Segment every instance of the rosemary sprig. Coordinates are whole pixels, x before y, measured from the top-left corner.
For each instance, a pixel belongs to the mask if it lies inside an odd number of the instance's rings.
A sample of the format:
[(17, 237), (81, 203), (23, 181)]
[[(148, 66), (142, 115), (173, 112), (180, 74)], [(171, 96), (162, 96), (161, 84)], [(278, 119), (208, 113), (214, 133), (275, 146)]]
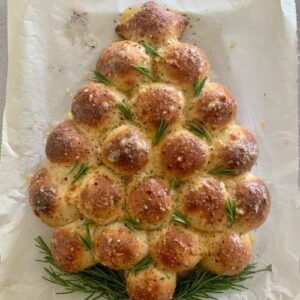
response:
[(206, 139), (210, 144), (212, 141), (212, 137), (208, 130), (201, 124), (198, 124), (194, 122), (190, 124), (188, 129), (194, 134), (197, 136)]
[(169, 125), (168, 121), (164, 120), (163, 119), (160, 123), (159, 127), (157, 129), (155, 137), (155, 144), (158, 144), (167, 128)]
[(205, 78), (200, 81), (199, 80), (195, 83), (194, 88), (194, 97), (199, 97), (204, 86), (207, 79), (207, 75)]
[(180, 186), (182, 182), (177, 177), (173, 177), (171, 180), (170, 185), (170, 190), (175, 190)]
[(155, 57), (157, 56), (161, 57), (161, 56), (158, 52), (157, 50), (156, 50), (148, 44), (144, 42), (139, 43), (142, 45), (146, 52), (146, 53)]
[(87, 173), (87, 172), (90, 168), (91, 167), (87, 165), (89, 164), (83, 163), (82, 163), (79, 168), (78, 172), (74, 175), (72, 183), (76, 182), (78, 180)]
[(128, 218), (124, 220), (123, 223), (125, 226), (131, 230), (137, 230), (141, 229), (141, 226), (139, 222), (138, 221), (131, 218)]
[(222, 293), (227, 290), (232, 290), (241, 291), (247, 289), (242, 283), (248, 279), (252, 278), (254, 274), (261, 272), (268, 271), (272, 271), (272, 266), (270, 265), (263, 269), (256, 270), (256, 264), (249, 264), (243, 271), (236, 275), (232, 276), (219, 275), (215, 274), (205, 271), (195, 271), (187, 275), (187, 276), (177, 283), (175, 294), (173, 300), (190, 300), (207, 299), (211, 299), (217, 300), (219, 299), (210, 294), (218, 294)]
[(224, 168), (221, 166), (217, 166), (207, 172), (211, 175), (220, 177), (225, 176), (232, 176), (237, 174), (237, 170), (233, 169), (228, 169)]
[(35, 246), (39, 249), (39, 253), (43, 255), (44, 256), (43, 260), (35, 260), (37, 261), (47, 263), (53, 265), (55, 265), (55, 263), (52, 255), (50, 249), (44, 241), (39, 235), (38, 237), (34, 239), (35, 243)]
[(141, 271), (147, 268), (151, 265), (152, 261), (152, 258), (149, 256), (147, 256), (144, 258), (139, 262), (137, 264), (133, 266), (131, 270), (136, 273)]
[(142, 74), (148, 78), (153, 81), (155, 81), (153, 77), (150, 74), (150, 70), (148, 68), (141, 66), (133, 64), (132, 66), (131, 64), (132, 67)]
[(83, 236), (79, 234), (79, 237), (82, 243), (88, 251), (92, 251), (93, 247), (93, 244), (91, 236), (89, 227), (91, 223), (87, 222), (86, 224), (85, 222), (86, 234)]
[(42, 278), (63, 288), (63, 291), (56, 294), (70, 294), (76, 292), (82, 292), (87, 294), (84, 300), (95, 300), (102, 297), (108, 300), (128, 300), (125, 283), (123, 277), (121, 277), (119, 273), (115, 271), (100, 265), (94, 266), (78, 273), (69, 273), (58, 269), (54, 262), (50, 249), (46, 244), (41, 237), (35, 238), (36, 245), (44, 256), (44, 259), (40, 261), (50, 264), (50, 266), (45, 268), (47, 275)]
[(85, 218), (84, 222), (83, 223), (84, 226), (88, 226), (95, 223), (93, 222), (95, 221), (93, 221), (89, 219)]
[(116, 106), (123, 114), (126, 119), (132, 122), (134, 121), (133, 114), (130, 109), (129, 109), (127, 105), (120, 101), (119, 100), (116, 104)]
[(77, 159), (74, 165), (67, 175), (70, 175), (77, 167), (79, 163), (79, 159), (78, 161)]
[(175, 212), (173, 212), (172, 215), (173, 220), (179, 223), (186, 225), (188, 224), (187, 217), (181, 213), (177, 211)]
[(231, 228), (235, 222), (236, 220), (236, 209), (237, 209), (236, 205), (236, 201), (231, 200), (228, 196), (225, 207), (227, 215), (228, 221), (228, 227)]
[(110, 84), (110, 82), (105, 76), (98, 72), (94, 70), (92, 70), (92, 73), (91, 80), (96, 82), (101, 83), (108, 85)]

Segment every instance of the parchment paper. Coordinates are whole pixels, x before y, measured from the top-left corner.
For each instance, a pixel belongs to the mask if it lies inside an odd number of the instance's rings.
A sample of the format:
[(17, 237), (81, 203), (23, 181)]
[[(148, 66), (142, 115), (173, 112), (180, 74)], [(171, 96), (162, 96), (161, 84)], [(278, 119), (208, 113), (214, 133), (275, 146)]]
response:
[[(48, 241), (52, 230), (43, 225), (32, 213), (28, 203), (26, 178), (45, 157), (44, 146), (50, 123), (61, 121), (70, 109), (72, 95), (94, 67), (100, 51), (118, 38), (113, 31), (119, 13), (129, 6), (141, 4), (141, 1), (77, 0), (64, 1), (58, 0), (9, 0), (8, 5), (9, 63), (8, 74), (7, 99), (4, 118), (0, 181), (1, 198), (0, 203), (0, 300), (21, 300), (84, 299), (81, 294), (64, 296), (54, 295), (60, 289), (42, 280), (43, 265), (33, 260), (40, 257), (32, 239), (40, 234)], [(227, 84), (236, 95), (239, 106), (238, 115), (239, 122), (254, 132), (260, 146), (260, 154), (257, 167), (253, 169), (253, 173), (267, 181), (271, 190), (273, 203), (270, 218), (256, 233), (255, 254), (259, 266), (273, 264), (273, 273), (259, 274), (248, 282), (249, 291), (217, 297), (221, 299), (300, 299), (299, 257), (300, 253), (300, 198), (297, 185), (298, 149), (296, 25), (295, 4), (293, 0), (223, 0), (179, 1), (159, 1), (190, 16), (191, 26), (184, 36), (184, 40), (198, 45), (206, 51), (212, 66), (212, 79)]]

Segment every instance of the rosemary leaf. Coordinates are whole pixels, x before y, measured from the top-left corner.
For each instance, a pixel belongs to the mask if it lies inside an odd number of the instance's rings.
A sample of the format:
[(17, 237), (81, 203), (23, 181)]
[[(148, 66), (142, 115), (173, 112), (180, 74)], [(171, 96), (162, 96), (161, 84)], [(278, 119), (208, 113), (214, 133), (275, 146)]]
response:
[(83, 223), (84, 226), (88, 226), (95, 223), (93, 222), (95, 221), (93, 221), (89, 219), (85, 218), (84, 222)]
[(74, 175), (72, 183), (76, 182), (78, 180), (87, 173), (87, 172), (90, 168), (91, 167), (87, 165), (89, 164), (84, 163), (83, 162), (80, 166), (78, 171), (77, 174)]
[(249, 264), (243, 271), (238, 274), (233, 276), (219, 275), (205, 271), (201, 271), (197, 270), (193, 272), (188, 274), (187, 276), (177, 283), (175, 294), (173, 300), (186, 300), (209, 299), (213, 299), (217, 300), (218, 299), (211, 294), (217, 294), (225, 292), (227, 290), (234, 290), (239, 291), (247, 289), (242, 283), (248, 279), (253, 277), (254, 274), (261, 272), (267, 271), (271, 271), (272, 269), (271, 265), (263, 269), (256, 270), (256, 264)]
[(186, 225), (188, 224), (187, 217), (185, 216), (181, 213), (177, 211), (172, 214), (173, 220), (179, 223)]
[(236, 218), (236, 201), (231, 200), (229, 197), (227, 199), (225, 208), (226, 210), (228, 221), (228, 227), (231, 228), (235, 222)]
[(204, 138), (210, 143), (212, 142), (212, 137), (208, 130), (201, 124), (197, 124), (194, 122), (190, 124), (189, 129), (191, 132), (199, 137)]
[(194, 97), (199, 97), (204, 86), (207, 79), (207, 75), (205, 78), (200, 81), (198, 80), (194, 86)]
[(79, 159), (78, 161), (77, 159), (74, 165), (67, 175), (70, 175), (77, 167), (79, 163)]
[(156, 132), (155, 139), (155, 144), (158, 144), (164, 133), (169, 125), (169, 124), (166, 120), (162, 120)]
[(38, 237), (34, 239), (35, 243), (35, 245), (39, 250), (39, 251), (44, 257), (44, 259), (42, 260), (38, 260), (36, 261), (44, 262), (49, 264), (54, 265), (54, 260), (51, 253), (50, 249), (44, 241), (39, 235)]
[(131, 230), (137, 230), (141, 229), (141, 226), (139, 222), (138, 221), (131, 218), (128, 218), (124, 220), (123, 223), (125, 226)]
[(182, 182), (176, 177), (174, 177), (171, 179), (170, 186), (170, 190), (175, 190), (180, 186)]
[(86, 227), (86, 234), (83, 236), (82, 237), (79, 233), (79, 237), (81, 241), (87, 250), (92, 251), (93, 247), (93, 245), (90, 232), (89, 227), (90, 223), (88, 223), (84, 226)]
[(120, 101), (116, 103), (117, 108), (121, 111), (126, 119), (132, 122), (134, 121), (132, 112), (131, 111), (126, 104), (125, 104)]
[(96, 82), (101, 83), (108, 85), (110, 84), (109, 80), (103, 75), (100, 73), (94, 70), (92, 70), (92, 73), (91, 80)]
[(236, 175), (237, 171), (238, 170), (232, 169), (227, 169), (220, 166), (216, 166), (216, 167), (208, 171), (208, 173), (214, 176), (222, 177), (223, 176), (231, 176)]
[(139, 43), (143, 46), (147, 54), (151, 55), (155, 57), (157, 56), (161, 57), (161, 56), (158, 52), (158, 51), (153, 48), (148, 44), (144, 42)]
[(155, 81), (153, 77), (150, 74), (150, 70), (145, 67), (133, 64), (132, 67), (142, 74), (148, 78), (153, 81)]
[(151, 265), (152, 261), (152, 258), (149, 256), (147, 256), (135, 265), (133, 266), (131, 270), (136, 273), (141, 271), (147, 268)]

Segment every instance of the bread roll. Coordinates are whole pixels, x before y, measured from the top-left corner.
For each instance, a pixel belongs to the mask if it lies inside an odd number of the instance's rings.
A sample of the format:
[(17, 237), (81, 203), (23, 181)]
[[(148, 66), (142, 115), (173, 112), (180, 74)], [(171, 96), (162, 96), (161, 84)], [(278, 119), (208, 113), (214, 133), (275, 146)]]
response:
[(128, 274), (127, 281), (127, 290), (131, 300), (170, 300), (175, 292), (176, 282), (176, 274), (162, 271), (152, 266), (138, 273), (132, 272)]
[(135, 42), (125, 40), (127, 41), (120, 41), (114, 43), (103, 51), (100, 56), (97, 63), (96, 70), (107, 78), (110, 82), (116, 86), (121, 90), (127, 92), (133, 88), (137, 87), (142, 83), (151, 81), (148, 77), (142, 74), (134, 68), (134, 64), (135, 65), (146, 68), (151, 71), (151, 59), (146, 53), (142, 46)]
[[(86, 238), (87, 234), (93, 235), (94, 227), (90, 225), (89, 227), (85, 226), (83, 222), (79, 221), (75, 221), (75, 222), (59, 228), (54, 231), (51, 241), (51, 252), (56, 264), (62, 269), (68, 272), (78, 272), (90, 267), (96, 264), (92, 252), (87, 248), (85, 244), (82, 240), (82, 238)], [(87, 232), (88, 229), (90, 233)]]
[(133, 231), (129, 229), (123, 225), (119, 223), (115, 223), (103, 228), (98, 228), (95, 234), (94, 243), (94, 250), (95, 256), (97, 261), (106, 266), (112, 269), (119, 270), (124, 270), (128, 269), (133, 266), (141, 260), (147, 255), (148, 249), (148, 245), (146, 236), (144, 232), (140, 231)]
[(151, 45), (160, 46), (172, 42), (181, 36), (188, 23), (187, 19), (183, 16), (169, 10), (151, 1), (149, 1), (142, 5), (138, 11), (127, 19), (119, 24), (116, 28), (116, 32), (124, 38), (139, 42), (144, 41)]
[(74, 122), (70, 121), (65, 121), (57, 126), (49, 135), (47, 140), (46, 147), (46, 153), (47, 157), (51, 162), (56, 163), (71, 163), (80, 160), (82, 161), (87, 159), (91, 154), (91, 144), (87, 136), (79, 129), (75, 126)]
[(140, 180), (132, 184), (132, 185), (129, 189), (129, 193), (127, 203), (127, 208), (130, 216), (139, 221), (143, 228), (148, 229), (153, 229), (159, 227), (165, 223), (170, 219), (173, 200), (172, 195), (169, 193), (167, 183), (157, 178), (145, 178), (147, 179)]

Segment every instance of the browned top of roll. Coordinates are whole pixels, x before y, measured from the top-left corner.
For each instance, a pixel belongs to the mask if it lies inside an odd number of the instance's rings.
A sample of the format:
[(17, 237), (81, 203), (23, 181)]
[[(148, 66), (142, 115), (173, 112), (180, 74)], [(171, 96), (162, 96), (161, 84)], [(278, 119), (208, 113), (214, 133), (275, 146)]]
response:
[(187, 131), (181, 131), (183, 132), (177, 133), (173, 136), (168, 136), (161, 146), (161, 163), (164, 169), (168, 172), (179, 176), (183, 176), (190, 175), (204, 168), (206, 164), (207, 158), (207, 151), (205, 143), (200, 139), (193, 135)]
[(127, 281), (127, 287), (128, 293), (132, 300), (170, 300), (175, 292), (176, 282), (176, 278), (175, 274), (162, 271), (152, 266), (138, 273), (133, 272), (128, 274)]
[(116, 32), (125, 38), (140, 42), (141, 41), (145, 41), (148, 43), (156, 46), (165, 44), (175, 39), (179, 38), (185, 29), (188, 23), (187, 19), (185, 17), (160, 6), (151, 1), (142, 5), (139, 11), (138, 11), (128, 19), (120, 23), (116, 28)]
[(147, 126), (154, 127), (158, 127), (162, 121), (166, 121), (169, 125), (173, 123), (179, 118), (182, 106), (181, 101), (181, 96), (179, 91), (172, 86), (163, 84), (156, 83), (145, 87), (141, 88), (134, 99), (133, 105), (137, 116), (140, 121)]
[(154, 178), (148, 178), (150, 179), (145, 179), (136, 183), (130, 190), (127, 202), (127, 207), (131, 216), (136, 219), (147, 228), (153, 228), (158, 226), (166, 222), (169, 218), (173, 200), (171, 195), (169, 194), (168, 187), (164, 181)]
[(69, 163), (74, 162), (77, 160), (85, 160), (91, 153), (91, 146), (90, 142), (84, 133), (74, 125), (74, 123), (70, 121), (65, 121), (57, 126), (50, 134), (48, 137), (46, 145), (46, 153), (47, 157), (51, 162), (58, 163)]
[(72, 112), (75, 120), (94, 127), (99, 125), (109, 118), (110, 112), (115, 109), (115, 104), (117, 100), (116, 96), (109, 88), (102, 84), (91, 82), (79, 88), (73, 100), (72, 107)]
[(107, 165), (111, 167), (117, 172), (128, 174), (134, 173), (138, 171), (144, 167), (149, 160), (150, 146), (144, 134), (135, 128), (123, 126), (118, 128), (109, 134), (104, 141), (102, 145), (102, 149), (101, 156), (103, 160)]

